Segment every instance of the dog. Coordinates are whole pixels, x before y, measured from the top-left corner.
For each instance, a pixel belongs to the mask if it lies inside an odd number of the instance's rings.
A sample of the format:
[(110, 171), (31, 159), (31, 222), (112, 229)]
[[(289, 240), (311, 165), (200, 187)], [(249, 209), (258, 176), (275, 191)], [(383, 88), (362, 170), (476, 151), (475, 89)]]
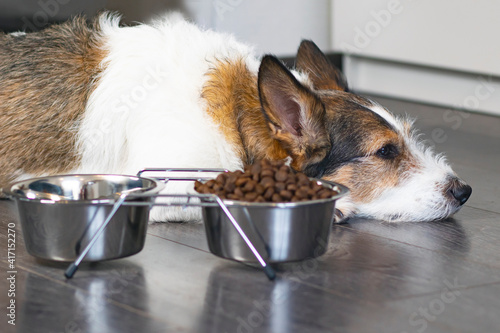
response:
[[(375, 102), (349, 91), (345, 78), (312, 41), (303, 40), (299, 47), (294, 69), (289, 69), (273, 55), (256, 57), (251, 47), (237, 41), (230, 35), (201, 29), (178, 14), (168, 14), (148, 25), (120, 26), (120, 16), (103, 12), (91, 22), (81, 16), (35, 33), (18, 32), (0, 36), (0, 186), (7, 186), (14, 181), (35, 176), (68, 173), (108, 173), (133, 174), (146, 167), (182, 167), (240, 169), (258, 159), (288, 160), (292, 168), (313, 177), (344, 184), (351, 190), (348, 195), (337, 202), (336, 221), (342, 221), (354, 215), (389, 221), (427, 221), (445, 219), (459, 210), (471, 195), (471, 187), (458, 178), (442, 155), (436, 155), (420, 141), (409, 120), (397, 117)], [(198, 215), (173, 214), (167, 208), (154, 208), (150, 217), (155, 221), (192, 219)], [(173, 191), (193, 191), (184, 184)]]

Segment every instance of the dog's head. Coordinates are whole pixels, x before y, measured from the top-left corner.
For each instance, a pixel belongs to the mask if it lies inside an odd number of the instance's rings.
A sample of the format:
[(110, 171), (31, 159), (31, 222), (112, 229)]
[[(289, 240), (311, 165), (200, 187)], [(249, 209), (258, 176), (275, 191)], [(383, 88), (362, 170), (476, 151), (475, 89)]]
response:
[(298, 51), (295, 70), (290, 71), (275, 58), (270, 56), (264, 57), (259, 70), (258, 85), (261, 104), (273, 136), (292, 158), (291, 165), (294, 169), (303, 171), (310, 176), (344, 184), (350, 189), (349, 195), (337, 202), (338, 214), (337, 219), (357, 215), (391, 221), (426, 221), (446, 218), (459, 210), (471, 195), (471, 187), (457, 177), (443, 156), (435, 154), (419, 140), (412, 127), (410, 121), (396, 117), (387, 110), (374, 102), (348, 91), (346, 82), (340, 71), (332, 65), (315, 44), (309, 41), (303, 41)]

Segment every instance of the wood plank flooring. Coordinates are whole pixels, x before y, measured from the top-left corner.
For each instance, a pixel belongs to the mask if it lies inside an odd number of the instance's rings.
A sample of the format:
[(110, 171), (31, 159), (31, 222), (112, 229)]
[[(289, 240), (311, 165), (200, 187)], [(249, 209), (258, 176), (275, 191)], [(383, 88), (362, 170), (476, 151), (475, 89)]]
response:
[[(0, 295), (1, 313), (0, 332), (144, 332), (284, 332), (382, 332), (386, 333), (441, 332), (500, 333), (500, 118), (474, 114), (464, 114), (435, 107), (381, 98), (374, 98), (394, 112), (417, 117), (416, 125), (437, 151), (445, 152), (457, 173), (473, 187), (472, 197), (463, 209), (452, 219), (443, 222), (394, 224), (364, 219), (352, 219), (346, 224), (333, 226), (328, 252), (320, 258), (296, 263), (275, 265), (279, 277), (271, 283), (260, 270), (254, 267), (218, 258), (209, 252), (202, 223), (150, 224), (145, 249), (135, 256), (119, 260), (83, 265), (72, 280), (66, 280), (63, 275), (66, 265), (35, 259), (26, 253), (15, 206), (9, 201), (0, 201), (1, 272)], [(15, 297), (9, 297), (7, 249), (8, 223), (14, 223), (16, 232)], [(11, 299), (15, 300), (15, 326), (8, 324), (8, 305)]]

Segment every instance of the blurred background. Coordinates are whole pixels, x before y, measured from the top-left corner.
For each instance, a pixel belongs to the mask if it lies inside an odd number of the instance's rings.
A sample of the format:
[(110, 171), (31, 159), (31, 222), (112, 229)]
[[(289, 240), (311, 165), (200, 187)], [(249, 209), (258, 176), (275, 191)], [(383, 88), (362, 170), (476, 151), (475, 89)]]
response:
[(134, 25), (138, 22), (146, 22), (169, 10), (181, 10), (187, 17), (203, 27), (235, 34), (240, 40), (254, 45), (259, 53), (272, 53), (289, 60), (293, 58), (301, 39), (312, 39), (343, 69), (353, 90), (363, 93), (373, 94), (439, 105), (454, 109), (500, 115), (500, 45), (497, 41), (500, 22), (496, 17), (500, 11), (500, 2), (485, 0), (418, 0), (242, 0), (89, 0), (85, 1), (69, 0), (0, 0), (0, 29), (7, 32), (21, 30), (30, 31), (42, 29), (52, 23), (63, 21), (75, 14), (82, 13), (91, 16), (104, 8), (122, 13), (124, 24)]

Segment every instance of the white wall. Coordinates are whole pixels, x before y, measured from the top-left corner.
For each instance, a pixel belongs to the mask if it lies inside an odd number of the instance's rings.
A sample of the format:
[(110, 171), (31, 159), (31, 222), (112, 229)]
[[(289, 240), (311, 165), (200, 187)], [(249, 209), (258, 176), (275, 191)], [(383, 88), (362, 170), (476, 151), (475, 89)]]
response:
[(332, 11), (332, 40), (333, 50), (346, 53), (346, 70), (351, 86), (363, 92), (375, 93), (439, 104), (451, 107), (500, 114), (500, 45), (498, 41), (500, 1), (478, 0), (343, 0), (333, 0)]
[(273, 53), (280, 56), (294, 56), (301, 39), (313, 39), (324, 51), (331, 51), (331, 28), (330, 24), (331, 0), (226, 0), (205, 1), (201, 0), (186, 0), (184, 4), (198, 23), (215, 30), (233, 33), (241, 40), (255, 45), (258, 53)]

